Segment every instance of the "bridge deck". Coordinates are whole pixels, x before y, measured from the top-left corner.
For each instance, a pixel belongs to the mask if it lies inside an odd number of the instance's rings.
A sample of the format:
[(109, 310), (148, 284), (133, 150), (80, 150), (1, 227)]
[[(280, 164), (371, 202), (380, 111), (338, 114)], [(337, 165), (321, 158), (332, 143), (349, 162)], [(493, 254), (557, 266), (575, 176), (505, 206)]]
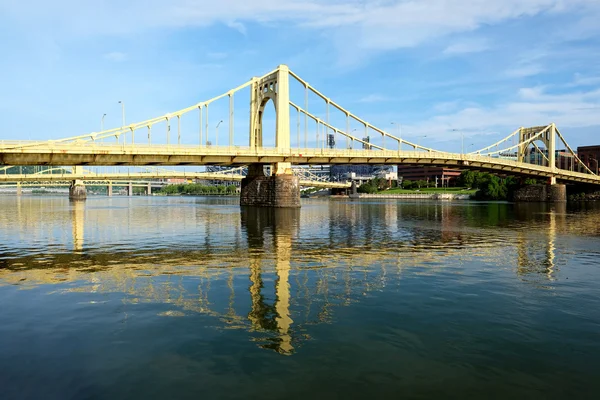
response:
[(554, 176), (561, 181), (600, 184), (600, 176), (518, 162), (513, 160), (474, 154), (460, 154), (443, 152), (374, 150), (300, 149), (257, 148), (226, 146), (146, 145), (89, 143), (77, 144), (63, 144), (48, 142), (20, 142), (0, 142), (0, 165), (86, 165), (97, 166), (130, 165), (134, 166), (149, 165), (225, 165), (238, 166), (250, 164), (289, 162), (293, 164), (404, 164), (446, 166), (468, 169), (484, 170), (509, 174), (540, 177), (544, 178)]

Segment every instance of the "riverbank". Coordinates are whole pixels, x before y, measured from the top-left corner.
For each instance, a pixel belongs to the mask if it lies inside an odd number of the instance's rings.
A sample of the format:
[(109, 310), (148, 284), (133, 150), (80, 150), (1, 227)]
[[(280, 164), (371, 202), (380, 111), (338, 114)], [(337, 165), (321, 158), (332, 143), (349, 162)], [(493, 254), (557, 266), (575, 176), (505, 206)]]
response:
[[(353, 198), (374, 198), (407, 199), (413, 199), (436, 200), (471, 200), (471, 194), (443, 193), (400, 193), (398, 194), (357, 194), (347, 196)], [(330, 196), (333, 197), (347, 197), (345, 196)]]

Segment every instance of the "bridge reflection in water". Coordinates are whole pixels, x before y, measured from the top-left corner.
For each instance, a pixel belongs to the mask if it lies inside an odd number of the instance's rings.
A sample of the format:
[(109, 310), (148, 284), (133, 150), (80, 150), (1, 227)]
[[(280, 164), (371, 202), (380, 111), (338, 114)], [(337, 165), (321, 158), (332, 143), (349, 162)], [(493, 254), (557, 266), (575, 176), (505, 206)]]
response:
[[(247, 235), (250, 258), (250, 279), (251, 283), (249, 290), (252, 301), (252, 306), (248, 318), (251, 322), (253, 328), (277, 332), (278, 336), (271, 344), (263, 345), (263, 347), (271, 348), (283, 354), (291, 354), (293, 350), (290, 328), (293, 322), (290, 313), (290, 267), (293, 237), (296, 236), (299, 227), (300, 209), (274, 209), (247, 207), (243, 207), (241, 211), (241, 224)], [(275, 264), (275, 270), (277, 277), (275, 285), (275, 297), (273, 305), (268, 305), (262, 292), (264, 285), (262, 277), (264, 257), (261, 249), (270, 248), (272, 255), (271, 259)]]
[(445, 273), (448, 256), (482, 265), (489, 261), (513, 270), (523, 281), (549, 288), (561, 263), (560, 255), (561, 236), (572, 232), (598, 234), (599, 213), (586, 214), (584, 219), (569, 215), (565, 205), (498, 204), (460, 206), (446, 203), (351, 202), (314, 202), (301, 209), (242, 208), (241, 212), (231, 200), (211, 199), (141, 199), (103, 200), (71, 203), (61, 198), (8, 198), (0, 199), (5, 207), (17, 212), (0, 214), (0, 230), (4, 244), (0, 244), (0, 283), (23, 286), (56, 285), (58, 292), (123, 293), (122, 304), (157, 303), (166, 307), (160, 315), (175, 316), (198, 313), (217, 318), (221, 329), (242, 329), (259, 346), (285, 355), (293, 354), (309, 336), (308, 326), (330, 322), (336, 308), (357, 304), (365, 296), (386, 286), (398, 285), (406, 268), (417, 274)]

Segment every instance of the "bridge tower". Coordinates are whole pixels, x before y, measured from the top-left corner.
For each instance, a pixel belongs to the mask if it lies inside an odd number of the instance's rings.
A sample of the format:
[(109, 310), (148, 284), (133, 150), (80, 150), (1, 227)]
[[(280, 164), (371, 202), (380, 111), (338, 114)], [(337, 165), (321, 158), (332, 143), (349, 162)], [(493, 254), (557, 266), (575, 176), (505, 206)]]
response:
[[(553, 123), (546, 127), (537, 127), (525, 128), (521, 127), (519, 130), (519, 134), (518, 161), (521, 162), (528, 162), (526, 159), (528, 145), (532, 144), (537, 148), (534, 141), (529, 140), (539, 133), (542, 129), (546, 131), (539, 137), (535, 140), (543, 143), (548, 153), (547, 156), (547, 166), (551, 168), (554, 173), (556, 170), (556, 125)], [(554, 175), (551, 179), (551, 184), (556, 184), (556, 179)]]
[[(250, 145), (252, 149), (260, 149), (263, 145), (263, 130), (262, 121), (265, 108), (269, 101), (273, 101), (276, 113), (276, 148), (280, 151), (289, 151), (291, 146), (290, 135), (289, 72), (287, 65), (280, 65), (274, 72), (262, 78), (254, 78), (251, 87), (250, 112)], [(299, 178), (293, 175), (290, 162), (278, 162), (271, 165), (271, 176), (264, 176), (264, 164), (253, 164), (248, 166), (248, 176), (242, 180), (240, 202), (242, 206), (291, 207), (300, 207), (300, 193)]]
[[(81, 180), (76, 179), (72, 181), (71, 180), (71, 184), (69, 188), (69, 200), (85, 200), (87, 196), (86, 190), (85, 186)], [(83, 166), (74, 166), (72, 169), (72, 173), (75, 175), (83, 175)]]
[[(515, 194), (515, 201), (558, 202), (565, 202), (567, 199), (566, 190), (566, 186), (562, 184), (557, 184), (556, 179), (557, 166), (556, 165), (556, 138), (557, 132), (556, 125), (553, 123), (545, 127), (541, 126), (528, 128), (519, 128), (519, 142), (517, 160), (525, 163), (530, 161), (526, 158), (529, 155), (527, 150), (531, 144), (540, 152), (545, 160), (546, 166), (550, 168), (552, 173), (548, 180), (547, 184), (539, 185), (532, 185), (519, 189)], [(546, 156), (535, 143), (537, 141), (543, 143), (547, 152)], [(540, 136), (536, 138), (535, 137), (541, 132)]]

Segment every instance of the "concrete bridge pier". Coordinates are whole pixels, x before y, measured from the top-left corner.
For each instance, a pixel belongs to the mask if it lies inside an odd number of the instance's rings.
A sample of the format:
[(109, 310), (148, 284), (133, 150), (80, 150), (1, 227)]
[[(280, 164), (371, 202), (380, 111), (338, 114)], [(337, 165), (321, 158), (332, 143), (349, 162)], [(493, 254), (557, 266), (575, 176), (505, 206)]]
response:
[(109, 184), (107, 187), (107, 196), (112, 197), (113, 195), (113, 188), (112, 184)]
[(242, 179), (241, 185), (240, 206), (250, 206), (284, 208), (300, 208), (300, 191), (299, 178), (293, 175), (290, 163), (277, 163), (272, 165), (271, 170), (271, 176), (264, 176), (264, 164), (253, 164), (248, 166), (248, 173), (246, 177)]
[(82, 181), (78, 180), (73, 180), (69, 188), (69, 199), (72, 200), (85, 200), (87, 196), (86, 190), (85, 186)]
[(22, 194), (22, 187), (20, 182), (17, 182), (16, 190), (16, 194), (17, 196), (21, 196)]
[(133, 186), (132, 182), (129, 182), (127, 188), (127, 195), (129, 196), (133, 196)]
[(567, 196), (566, 185), (553, 183), (555, 184), (547, 184), (529, 185), (516, 190), (514, 197), (515, 202), (567, 202)]
[(152, 195), (152, 187), (150, 182), (148, 182), (147, 185), (147, 195), (150, 196)]

